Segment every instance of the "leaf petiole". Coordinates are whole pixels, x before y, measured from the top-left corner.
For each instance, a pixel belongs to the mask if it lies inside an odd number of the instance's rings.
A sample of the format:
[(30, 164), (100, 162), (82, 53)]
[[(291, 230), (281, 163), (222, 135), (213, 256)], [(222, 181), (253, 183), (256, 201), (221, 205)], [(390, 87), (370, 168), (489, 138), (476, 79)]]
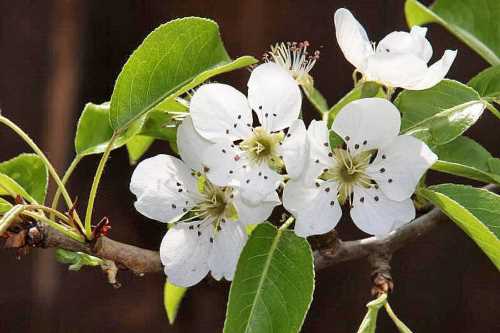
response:
[(120, 132), (116, 131), (111, 138), (102, 156), (96, 171), (93, 181), (89, 196), (88, 203), (86, 211), (85, 220), (85, 232), (87, 237), (91, 237), (92, 232), (91, 227), (93, 209), (97, 192), (102, 175), (106, 165), (106, 163), (109, 158), (114, 143), (118, 137), (119, 133)]
[[(5, 125), (11, 129), (29, 145), (32, 149), (41, 159), (46, 166), (49, 172), (56, 183), (62, 194), (69, 208), (72, 206), (72, 201), (65, 187), (53, 166), (42, 151), (24, 131), (10, 120), (1, 115), (0, 116), (0, 123)], [(78, 222), (81, 223), (79, 218), (76, 213), (75, 217)]]

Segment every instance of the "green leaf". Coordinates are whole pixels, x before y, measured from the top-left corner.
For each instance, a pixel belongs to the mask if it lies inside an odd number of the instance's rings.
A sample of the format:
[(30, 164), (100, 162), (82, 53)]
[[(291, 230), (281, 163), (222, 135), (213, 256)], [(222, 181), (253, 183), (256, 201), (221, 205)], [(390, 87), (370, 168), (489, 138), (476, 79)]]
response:
[(19, 195), (29, 202), (32, 203), (37, 203), (37, 201), (21, 186), (11, 178), (9, 176), (0, 173), (0, 195), (8, 195), (15, 199)]
[(257, 332), (292, 333), (300, 330), (311, 302), (314, 286), (314, 274), (312, 253), (308, 242), (303, 238), (298, 237), (290, 230), (279, 230), (267, 223), (262, 223), (254, 230), (240, 257), (235, 276), (230, 289), (229, 301), (224, 329), (227, 333), (250, 332)]
[(164, 304), (168, 320), (171, 326), (175, 321), (179, 307), (184, 296), (188, 288), (177, 286), (166, 281), (164, 288)]
[(13, 207), (11, 203), (6, 200), (2, 198), (0, 198), (0, 214), (3, 214), (7, 212)]
[(328, 105), (326, 100), (324, 96), (316, 89), (312, 83), (308, 84), (302, 85), (303, 89), (304, 92), (309, 101), (320, 113), (324, 113), (329, 111)]
[(55, 252), (56, 260), (61, 263), (65, 264), (69, 264), (68, 269), (72, 271), (78, 271), (84, 266), (99, 266), (103, 264), (103, 260), (99, 258), (80, 252), (74, 252), (59, 248)]
[[(110, 106), (109, 102), (99, 104), (87, 103), (78, 121), (75, 139), (75, 151), (80, 156), (85, 156), (95, 154), (100, 154), (104, 152), (113, 135), (113, 130), (109, 123), (109, 116)], [(135, 123), (133, 127), (118, 136), (113, 145), (113, 149), (119, 148), (128, 142), (140, 129), (143, 122), (140, 121)]]
[(480, 181), (487, 183), (500, 183), (500, 176), (490, 173), (490, 169), (488, 163), (492, 157), (490, 153), (479, 144), (473, 140), (467, 137), (462, 136), (444, 145), (438, 146), (433, 151), (438, 155), (439, 159), (432, 167), (433, 170), (439, 171)]
[(407, 0), (405, 4), (405, 13), (407, 22), (409, 27), (431, 23), (439, 23), (458, 38), (474, 50), (482, 57), (492, 65), (500, 64), (500, 29), (498, 23), (498, 17), (500, 17), (500, 2), (497, 0), (436, 0), (429, 9), (416, 0)]
[(344, 106), (351, 102), (362, 98), (375, 97), (385, 97), (384, 91), (380, 85), (374, 82), (367, 81), (369, 82), (360, 83), (348, 93), (333, 106), (329, 109), (329, 115), (328, 126), (330, 126), (338, 113)]
[(154, 138), (148, 136), (136, 135), (132, 139), (128, 141), (126, 145), (129, 157), (129, 161), (131, 165), (135, 165), (137, 162), (149, 148), (155, 140)]
[(488, 256), (498, 269), (500, 269), (500, 241), (498, 238), (500, 235), (500, 196), (484, 189), (480, 189), (469, 186), (453, 184), (443, 184), (432, 186), (427, 189), (423, 189), (421, 193), (425, 198), (437, 206), (465, 232), (483, 251)]
[(500, 98), (500, 65), (496, 65), (488, 68), (482, 71), (474, 77), (468, 82), (468, 85), (475, 89), (479, 94), (480, 96), (485, 97)]
[(478, 93), (469, 87), (456, 81), (450, 80), (444, 80), (430, 89), (415, 91), (405, 90), (400, 93), (395, 100), (394, 103), (402, 114), (401, 132), (411, 134), (422, 131), (426, 132), (427, 138), (426, 142), (432, 146), (442, 145), (451, 141), (460, 135), (476, 122), (481, 115), (484, 109), (484, 104), (480, 99)]
[[(31, 198), (40, 203), (44, 203), (47, 191), (48, 181), (48, 171), (44, 163), (41, 158), (34, 154), (22, 154), (7, 161), (0, 163), (0, 173), (7, 176), (25, 191), (20, 191), (15, 184), (11, 184), (15, 193), (21, 195), (27, 199)], [(4, 192), (0, 189), (0, 193), (8, 194)], [(30, 195), (26, 198), (26, 193)]]
[(110, 116), (111, 127), (116, 131), (122, 130), (166, 99), (172, 99), (191, 89), (215, 75), (255, 63), (256, 59), (252, 57), (244, 57), (232, 62), (223, 46), (219, 33), (218, 25), (213, 21), (207, 19), (191, 17), (171, 21), (162, 25), (149, 34), (127, 61), (117, 79), (112, 96)]
[(490, 172), (494, 173), (496, 175), (500, 175), (500, 158), (490, 158), (488, 161), (488, 165)]
[(370, 302), (366, 305), (368, 309), (366, 314), (357, 332), (358, 333), (376, 333), (376, 327), (378, 315), (379, 310), (384, 306), (387, 300), (387, 294), (384, 293), (376, 299)]

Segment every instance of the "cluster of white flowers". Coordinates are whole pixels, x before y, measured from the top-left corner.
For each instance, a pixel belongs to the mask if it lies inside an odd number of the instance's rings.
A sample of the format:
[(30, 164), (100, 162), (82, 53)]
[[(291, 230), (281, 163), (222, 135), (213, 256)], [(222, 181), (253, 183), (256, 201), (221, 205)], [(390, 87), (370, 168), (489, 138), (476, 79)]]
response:
[[(264, 222), (281, 202), (278, 192), (282, 189), (283, 206), (296, 218), (294, 232), (301, 237), (326, 233), (335, 227), (342, 215), (341, 205), (349, 206), (351, 219), (364, 232), (374, 235), (385, 234), (414, 219), (415, 210), (411, 197), (422, 175), (438, 158), (419, 138), (399, 134), (401, 121), (399, 111), (389, 100), (378, 98), (366, 98), (349, 103), (338, 114), (330, 129), (325, 121), (313, 121), (307, 129), (300, 117), (302, 97), (298, 82), (312, 66), (284, 59), (304, 49), (288, 51), (284, 43), (271, 59), (253, 69), (248, 82), (248, 97), (226, 84), (211, 83), (200, 86), (191, 98), (189, 115), (178, 128), (177, 143), (180, 159), (163, 154), (142, 161), (132, 175), (130, 189), (137, 196), (136, 209), (149, 218), (171, 224), (159, 250), (169, 281), (180, 286), (195, 285), (210, 272), (214, 278), (232, 280), (241, 251), (247, 240), (247, 226)], [(340, 9), (334, 15), (339, 44), (346, 57), (367, 80), (373, 80), (388, 86), (412, 89), (424, 89), (438, 83), (447, 72), (456, 53), (448, 50), (442, 60), (427, 68), (432, 51), (423, 28), (413, 28), (410, 33), (394, 32), (385, 37), (374, 50), (366, 36), (366, 32), (348, 10)], [(343, 144), (331, 146), (330, 135), (340, 137)], [(300, 53), (302, 61), (316, 61)]]

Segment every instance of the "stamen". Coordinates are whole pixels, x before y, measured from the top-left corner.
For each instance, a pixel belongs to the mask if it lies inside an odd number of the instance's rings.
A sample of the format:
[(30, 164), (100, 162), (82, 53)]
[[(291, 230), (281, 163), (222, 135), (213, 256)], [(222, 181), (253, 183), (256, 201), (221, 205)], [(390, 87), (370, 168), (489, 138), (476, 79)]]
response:
[(314, 51), (312, 55), (309, 54), (308, 49), (310, 45), (308, 41), (298, 42), (278, 43), (271, 47), (271, 50), (263, 55), (263, 60), (266, 62), (273, 62), (281, 66), (290, 72), (292, 76), (296, 79), (299, 84), (303, 84), (310, 81), (309, 73), (320, 56), (320, 52), (318, 50)]

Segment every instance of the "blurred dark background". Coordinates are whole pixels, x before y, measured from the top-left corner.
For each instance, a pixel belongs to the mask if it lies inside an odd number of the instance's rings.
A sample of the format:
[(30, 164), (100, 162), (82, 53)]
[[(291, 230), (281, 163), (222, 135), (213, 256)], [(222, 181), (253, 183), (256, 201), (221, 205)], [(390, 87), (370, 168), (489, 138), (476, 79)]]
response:
[[(407, 30), (403, 12), (403, 0), (314, 1), (224, 0), (92, 1), (74, 0), (16, 1), (0, 0), (0, 106), (4, 114), (22, 127), (39, 142), (61, 172), (73, 156), (72, 140), (77, 120), (85, 102), (106, 102), (110, 97), (117, 74), (131, 52), (153, 28), (174, 18), (193, 15), (212, 18), (219, 23), (227, 50), (233, 57), (248, 54), (260, 57), (274, 42), (309, 40), (314, 48), (321, 49), (321, 58), (312, 73), (318, 87), (332, 104), (352, 88), (352, 66), (345, 61), (334, 39), (333, 14), (336, 8), (348, 7), (365, 26), (372, 40), (377, 41), (392, 30)], [(168, 325), (162, 303), (163, 276), (159, 274), (139, 277), (127, 272), (119, 273), (122, 289), (113, 289), (100, 271), (92, 268), (73, 273), (54, 260), (53, 250), (37, 250), (17, 261), (14, 252), (0, 251), (0, 332), (101, 332), (113, 330), (124, 332), (221, 332), (229, 284), (206, 281), (188, 291), (174, 327)], [(498, 272), (472, 241), (451, 222), (397, 253), (392, 261), (395, 290), (390, 299), (393, 308), (415, 333), (446, 332), (500, 332)], [(365, 261), (342, 264), (318, 273), (315, 297), (302, 332), (355, 332), (365, 312), (365, 304), (370, 298), (369, 267)], [(112, 238), (156, 250), (164, 233), (164, 226), (147, 220), (135, 212), (132, 205), (134, 198), (127, 189), (133, 168), (128, 166), (126, 151), (121, 149), (113, 153), (100, 188), (96, 207), (98, 216), (107, 215), (113, 223)], [(432, 25), (428, 34), (435, 51), (434, 61), (446, 48), (459, 49), (459, 54), (449, 74), (450, 78), (466, 81), (488, 65), (483, 60), (439, 26)], [(497, 157), (500, 151), (496, 120), (487, 111), (469, 134)], [(81, 164), (71, 181), (71, 189), (84, 205), (99, 157), (87, 157)], [(0, 128), (0, 157), (3, 161), (29, 149), (6, 128)], [(242, 70), (218, 78), (244, 89), (249, 72)], [(364, 238), (348, 221), (343, 221), (338, 228), (342, 238)], [(382, 315), (378, 332), (397, 332), (386, 316)], [(157, 142), (147, 156), (168, 150), (168, 144)], [(309, 104), (304, 102), (305, 115), (310, 118), (315, 115)], [(431, 181), (449, 181), (453, 178), (433, 175)]]

